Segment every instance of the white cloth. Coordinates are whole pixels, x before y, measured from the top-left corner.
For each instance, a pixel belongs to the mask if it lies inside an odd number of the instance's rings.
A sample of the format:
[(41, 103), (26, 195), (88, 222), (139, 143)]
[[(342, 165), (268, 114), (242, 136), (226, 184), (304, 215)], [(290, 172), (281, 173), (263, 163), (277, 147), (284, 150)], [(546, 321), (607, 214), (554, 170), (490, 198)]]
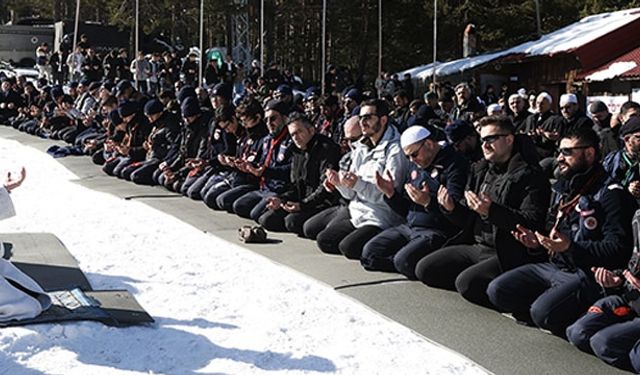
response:
[[(51, 299), (36, 282), (5, 259), (0, 259), (0, 291), (0, 321), (22, 320), (36, 317), (51, 306)], [(31, 292), (35, 297), (12, 285), (9, 280)]]
[(9, 193), (5, 187), (0, 187), (0, 220), (8, 219), (16, 215), (13, 203)]

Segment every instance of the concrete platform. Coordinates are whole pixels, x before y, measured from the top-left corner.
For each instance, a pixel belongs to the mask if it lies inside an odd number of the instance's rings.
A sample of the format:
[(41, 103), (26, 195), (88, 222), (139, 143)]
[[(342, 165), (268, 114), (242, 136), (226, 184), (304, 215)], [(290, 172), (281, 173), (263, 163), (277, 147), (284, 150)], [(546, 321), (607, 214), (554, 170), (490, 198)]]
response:
[[(624, 373), (599, 361), (594, 357), (580, 352), (565, 341), (535, 329), (521, 326), (493, 311), (470, 304), (455, 293), (427, 287), (417, 282), (411, 282), (398, 275), (364, 271), (358, 263), (341, 257), (322, 254), (313, 242), (290, 234), (270, 233), (269, 237), (277, 241), (270, 244), (242, 244), (237, 239), (237, 228), (251, 222), (229, 214), (210, 210), (203, 203), (176, 196), (166, 190), (156, 187), (143, 187), (103, 175), (99, 168), (91, 163), (88, 157), (71, 157), (56, 159), (78, 177), (78, 184), (125, 199), (134, 199), (175, 217), (203, 231), (240, 245), (251, 251), (327, 284), (345, 295), (402, 324), (429, 339), (439, 343), (468, 357), (495, 374), (591, 374), (595, 375)], [(5, 127), (0, 127), (0, 137), (15, 140), (42, 151), (59, 142), (39, 139)]]

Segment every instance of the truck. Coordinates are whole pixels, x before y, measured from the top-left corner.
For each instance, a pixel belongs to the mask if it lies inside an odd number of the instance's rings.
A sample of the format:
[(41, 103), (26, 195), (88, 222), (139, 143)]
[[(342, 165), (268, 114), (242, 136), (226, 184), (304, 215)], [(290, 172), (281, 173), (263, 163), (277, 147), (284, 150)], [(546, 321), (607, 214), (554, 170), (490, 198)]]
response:
[(38, 46), (43, 43), (47, 43), (53, 47), (54, 35), (54, 29), (52, 24), (50, 25), (0, 25), (0, 60), (11, 63), (16, 66), (31, 67), (35, 66), (35, 51)]

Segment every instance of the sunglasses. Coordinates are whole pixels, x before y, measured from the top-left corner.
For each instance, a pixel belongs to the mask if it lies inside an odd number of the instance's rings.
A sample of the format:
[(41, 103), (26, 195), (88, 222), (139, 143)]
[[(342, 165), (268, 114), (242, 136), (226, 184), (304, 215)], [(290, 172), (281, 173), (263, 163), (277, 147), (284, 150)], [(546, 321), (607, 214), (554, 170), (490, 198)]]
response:
[(574, 151), (577, 150), (582, 149), (586, 149), (591, 147), (593, 146), (577, 146), (573, 147), (567, 147), (559, 148), (558, 150), (561, 155), (565, 156), (569, 156), (573, 155)]
[(418, 155), (420, 151), (424, 146), (426, 142), (426, 138), (417, 149), (413, 152), (407, 155), (408, 158), (415, 159)]
[(496, 142), (499, 138), (507, 136), (511, 134), (496, 134), (492, 135), (489, 135), (481, 138), (481, 142), (484, 143), (492, 144)]

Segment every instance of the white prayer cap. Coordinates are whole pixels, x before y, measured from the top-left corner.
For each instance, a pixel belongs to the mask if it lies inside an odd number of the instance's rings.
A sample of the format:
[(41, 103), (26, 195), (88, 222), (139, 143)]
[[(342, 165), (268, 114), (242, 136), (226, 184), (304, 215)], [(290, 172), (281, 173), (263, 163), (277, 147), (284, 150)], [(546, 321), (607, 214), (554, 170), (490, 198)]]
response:
[(577, 98), (575, 94), (570, 93), (568, 94), (564, 94), (560, 97), (560, 101), (559, 103), (560, 107), (564, 107), (566, 105), (570, 103), (577, 104), (578, 102)]
[(500, 104), (494, 103), (495, 104), (490, 104), (487, 108), (487, 115), (492, 116), (490, 115), (498, 114), (502, 111), (502, 107)]
[(402, 133), (400, 140), (400, 144), (403, 149), (408, 146), (423, 140), (427, 138), (431, 135), (430, 131), (422, 126), (416, 125), (408, 128)]
[(536, 101), (540, 100), (541, 99), (545, 99), (550, 103), (552, 103), (552, 97), (549, 93), (545, 92), (540, 92), (542, 93), (539, 93), (536, 99)]

